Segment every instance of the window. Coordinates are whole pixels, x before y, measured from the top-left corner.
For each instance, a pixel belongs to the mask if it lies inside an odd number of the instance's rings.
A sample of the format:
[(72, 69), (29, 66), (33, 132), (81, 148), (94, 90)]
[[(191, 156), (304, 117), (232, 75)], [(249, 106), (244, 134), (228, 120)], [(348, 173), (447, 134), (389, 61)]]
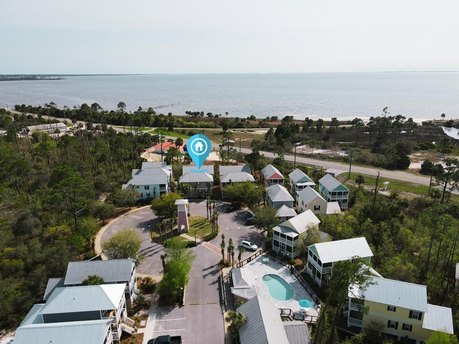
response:
[(312, 268), (312, 264), (309, 260), (308, 262), (308, 266), (311, 270)]
[(149, 185), (145, 185), (144, 188), (145, 190), (149, 190)]
[(396, 307), (394, 306), (388, 305), (387, 307), (387, 311), (396, 312)]
[(320, 205), (314, 205), (314, 211), (319, 211), (320, 209)]
[(308, 255), (311, 256), (312, 256), (312, 251), (310, 250), (308, 250)]
[(412, 325), (403, 323), (402, 330), (405, 331), (412, 332)]
[(317, 263), (318, 259), (317, 256), (314, 255), (313, 257), (314, 261), (316, 261)]
[(319, 261), (317, 261), (319, 266), (322, 266), (322, 263), (320, 259), (317, 260)]
[(146, 192), (146, 197), (150, 197), (151, 196), (149, 192), (147, 194)]
[(143, 198), (143, 193), (140, 193), (140, 197)]
[(275, 247), (279, 247), (279, 242), (277, 240), (273, 240), (273, 246)]
[(388, 320), (387, 327), (390, 328), (394, 329), (398, 329), (398, 322), (394, 321)]
[(411, 319), (415, 319), (420, 320), (422, 319), (422, 312), (410, 310), (409, 314), (409, 318)]

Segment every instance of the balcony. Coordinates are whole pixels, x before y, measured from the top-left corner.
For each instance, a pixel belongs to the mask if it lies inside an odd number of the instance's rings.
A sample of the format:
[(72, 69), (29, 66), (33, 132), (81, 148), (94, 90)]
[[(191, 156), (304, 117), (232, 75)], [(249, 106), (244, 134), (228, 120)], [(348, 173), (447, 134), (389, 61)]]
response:
[(350, 318), (348, 320), (349, 327), (350, 326), (360, 327), (360, 329), (363, 325), (363, 321), (358, 319)]

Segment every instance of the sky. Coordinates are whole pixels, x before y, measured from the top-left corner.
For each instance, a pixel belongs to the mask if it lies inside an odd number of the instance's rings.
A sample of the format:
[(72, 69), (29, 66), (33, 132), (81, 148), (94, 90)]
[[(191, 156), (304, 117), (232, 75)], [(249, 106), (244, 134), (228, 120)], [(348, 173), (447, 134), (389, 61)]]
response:
[(257, 0), (72, 0), (0, 0), (0, 74), (25, 74), (30, 73), (59, 74), (138, 73), (269, 73), (440, 70), (459, 70), (459, 0)]

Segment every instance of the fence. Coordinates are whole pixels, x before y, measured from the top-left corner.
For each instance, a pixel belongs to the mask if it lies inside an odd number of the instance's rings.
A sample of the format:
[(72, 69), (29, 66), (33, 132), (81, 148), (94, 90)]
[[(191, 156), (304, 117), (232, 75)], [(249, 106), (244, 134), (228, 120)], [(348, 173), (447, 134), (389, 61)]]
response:
[(236, 266), (238, 268), (242, 267), (246, 264), (250, 262), (258, 257), (263, 254), (263, 251), (261, 250), (257, 250), (254, 254), (243, 260), (237, 263)]

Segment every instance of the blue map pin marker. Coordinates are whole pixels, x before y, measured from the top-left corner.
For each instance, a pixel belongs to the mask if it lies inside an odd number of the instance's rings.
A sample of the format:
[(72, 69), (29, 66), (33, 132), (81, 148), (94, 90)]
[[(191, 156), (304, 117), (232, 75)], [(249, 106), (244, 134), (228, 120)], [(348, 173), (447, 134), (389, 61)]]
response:
[(211, 151), (211, 143), (209, 139), (205, 135), (201, 134), (194, 134), (187, 142), (187, 151), (192, 160), (199, 169), (203, 164), (209, 155)]

